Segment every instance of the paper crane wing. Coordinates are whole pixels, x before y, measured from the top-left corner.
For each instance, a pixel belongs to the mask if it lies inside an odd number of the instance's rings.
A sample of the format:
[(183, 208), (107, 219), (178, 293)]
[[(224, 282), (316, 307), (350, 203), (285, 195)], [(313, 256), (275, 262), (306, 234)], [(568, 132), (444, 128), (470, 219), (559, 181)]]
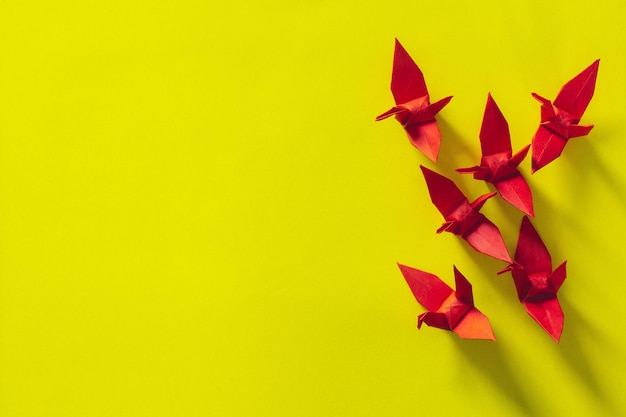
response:
[(476, 339), (495, 340), (495, 336), (489, 321), (487, 317), (477, 309), (474, 308), (468, 311), (464, 317), (453, 330), (459, 337), (467, 339)]
[(552, 284), (557, 292), (566, 278), (566, 265), (567, 261), (565, 261), (554, 270), (548, 279)]
[(481, 144), (482, 155), (485, 156), (501, 153), (506, 153), (509, 158), (512, 153), (510, 137), (508, 124), (490, 93), (488, 97), (483, 119), (479, 136)]
[(407, 283), (418, 303), (425, 307), (428, 311), (436, 312), (444, 302), (453, 292), (453, 289), (435, 275), (410, 267), (399, 264), (398, 265)]
[(539, 303), (531, 302), (525, 302), (525, 307), (529, 315), (558, 343), (563, 329), (564, 315), (557, 297), (554, 297)]
[(599, 64), (600, 60), (596, 60), (579, 74), (565, 84), (560, 91), (554, 101), (554, 105), (560, 109), (564, 110), (576, 118), (580, 119), (587, 107), (594, 93)]
[(532, 174), (560, 156), (568, 140), (552, 132), (548, 129), (540, 125), (532, 140)]
[(405, 129), (409, 138), (410, 142), (430, 159), (435, 162), (437, 161), (441, 140), (441, 134), (438, 125), (436, 121), (426, 122), (426, 123), (410, 125), (406, 126)]
[(520, 174), (494, 183), (496, 189), (503, 199), (519, 209), (526, 214), (534, 218), (534, 212), (533, 207), (531, 190), (523, 176)]
[(432, 203), (433, 203), (444, 217), (448, 216), (453, 211), (462, 203), (468, 200), (452, 180), (429, 169), (423, 166), (420, 166), (427, 184)]
[(484, 217), (481, 223), (471, 232), (463, 238), (477, 251), (508, 263), (511, 263), (511, 259), (499, 229), (491, 221)]
[(542, 273), (547, 273), (552, 271), (551, 257), (545, 245), (536, 231), (529, 219), (525, 216), (522, 220), (519, 237), (515, 253), (515, 261), (524, 267), (524, 272), (528, 275)]
[(393, 67), (392, 73), (391, 90), (397, 105), (402, 104), (421, 97), (427, 96), (428, 92), (422, 72), (398, 40), (396, 38), (395, 45)]
[(456, 295), (459, 300), (467, 304), (473, 305), (473, 293), (471, 285), (468, 280), (464, 277), (458, 269), (454, 265), (454, 271), (456, 291)]

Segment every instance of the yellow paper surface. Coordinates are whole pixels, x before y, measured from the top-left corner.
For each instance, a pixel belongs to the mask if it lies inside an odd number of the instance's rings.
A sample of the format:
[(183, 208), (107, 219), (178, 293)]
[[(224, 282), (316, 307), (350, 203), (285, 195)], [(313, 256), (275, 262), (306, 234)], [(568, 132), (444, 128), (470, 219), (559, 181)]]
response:
[[(334, 2), (76, 1), (30, 2), (7, 0), (0, 3), (0, 416), (34, 416), (486, 416), (625, 415), (626, 349), (624, 302), (626, 173), (624, 7), (619, 1), (488, 2)], [(560, 293), (566, 320), (559, 346), (528, 316), (518, 301), (510, 275), (494, 275), (505, 264), (476, 253), (454, 235), (434, 233), (443, 220), (429, 200), (419, 163), (450, 175), (453, 169), (479, 162), (478, 133), (489, 90), (509, 122), (515, 152), (529, 142), (539, 121), (539, 107), (531, 92), (553, 99), (562, 85), (597, 58), (601, 59), (596, 93), (582, 121), (596, 125), (588, 137), (571, 140), (562, 157), (531, 177), (529, 158), (520, 166), (534, 192), (536, 227), (557, 263), (568, 259), (568, 276)], [(420, 311), (395, 262), (430, 271), (452, 285), (454, 263), (473, 284), (476, 306), (490, 318), (498, 342), (468, 341), (434, 328), (415, 329)], [(443, 138), (440, 161), (436, 166), (410, 145), (402, 129), (393, 119), (375, 123), (373, 118), (393, 105), (389, 89), (394, 37), (398, 37), (423, 71), (433, 99), (455, 95), (439, 117)], [(483, 210), (501, 229), (510, 251), (514, 250), (522, 213), (494, 198)], [(484, 183), (456, 175), (456, 181), (471, 199), (489, 190)]]

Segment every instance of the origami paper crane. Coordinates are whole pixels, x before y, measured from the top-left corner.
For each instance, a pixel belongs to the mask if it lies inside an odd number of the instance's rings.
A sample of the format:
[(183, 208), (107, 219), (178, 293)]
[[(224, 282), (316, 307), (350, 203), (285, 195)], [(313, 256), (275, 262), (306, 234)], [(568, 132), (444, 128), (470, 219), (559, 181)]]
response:
[(471, 285), (463, 275), (454, 266), (454, 271), (456, 287), (455, 291), (435, 275), (407, 266), (398, 264), (401, 271), (417, 301), (429, 311), (418, 315), (418, 330), (424, 323), (430, 326), (452, 331), (462, 338), (496, 340), (488, 318), (474, 307), (472, 289)]
[(453, 181), (427, 168), (420, 166), (427, 184), (431, 200), (447, 221), (438, 229), (437, 234), (446, 231), (458, 235), (468, 242), (476, 251), (510, 263), (511, 259), (500, 232), (498, 228), (479, 211), (486, 201), (495, 195), (495, 192), (483, 195), (470, 204), (468, 200)]
[(411, 143), (433, 161), (437, 161), (440, 146), (441, 134), (434, 116), (451, 100), (452, 96), (447, 97), (431, 104), (422, 72), (396, 38), (395, 43), (394, 59), (391, 86), (396, 105), (391, 109), (375, 118), (378, 121), (394, 115), (405, 129)]
[(515, 262), (498, 273), (500, 274), (511, 270), (519, 299), (524, 305), (529, 315), (558, 343), (563, 329), (564, 315), (556, 295), (566, 277), (566, 260), (553, 271), (550, 254), (528, 218), (523, 217), (515, 255)]
[(487, 101), (482, 124), (479, 136), (481, 145), (482, 155), (480, 166), (456, 169), (460, 173), (472, 173), (476, 179), (492, 183), (502, 198), (529, 216), (534, 217), (531, 191), (527, 183), (517, 168), (527, 154), (530, 145), (526, 146), (513, 156), (508, 125), (503, 115), (490, 94), (489, 93)]
[(541, 123), (532, 140), (532, 172), (534, 173), (558, 157), (562, 152), (567, 142), (571, 138), (587, 135), (594, 125), (582, 125), (578, 124), (594, 93), (599, 63), (598, 59), (588, 67), (563, 86), (553, 103), (535, 93), (531, 95), (541, 103)]

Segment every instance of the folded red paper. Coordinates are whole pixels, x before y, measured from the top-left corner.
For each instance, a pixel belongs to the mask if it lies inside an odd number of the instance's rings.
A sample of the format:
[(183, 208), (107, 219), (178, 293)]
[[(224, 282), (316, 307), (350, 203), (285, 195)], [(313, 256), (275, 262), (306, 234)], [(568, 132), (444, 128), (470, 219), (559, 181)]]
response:
[(499, 274), (510, 270), (512, 274), (520, 302), (524, 304), (529, 315), (558, 343), (563, 329), (564, 315), (557, 297), (557, 293), (566, 277), (566, 260), (553, 271), (551, 257), (546, 247), (528, 218), (523, 217), (515, 255), (515, 262), (508, 267), (499, 272)]
[(432, 202), (444, 217), (446, 221), (436, 232), (440, 233), (446, 231), (459, 236), (468, 242), (476, 251), (510, 263), (511, 259), (499, 229), (479, 211), (487, 200), (497, 193), (488, 193), (478, 198), (471, 204), (454, 182), (446, 177), (424, 167), (420, 166), (427, 184)]
[(502, 198), (526, 214), (534, 217), (531, 191), (526, 181), (517, 168), (527, 154), (530, 145), (526, 146), (513, 156), (508, 124), (493, 98), (489, 93), (479, 136), (482, 153), (481, 164), (477, 166), (457, 169), (458, 173), (472, 173), (476, 179), (492, 183)]
[(394, 115), (405, 129), (411, 143), (433, 161), (437, 162), (441, 139), (441, 134), (435, 118), (436, 114), (451, 100), (452, 96), (447, 97), (431, 104), (428, 92), (422, 72), (397, 39), (395, 45), (391, 89), (396, 105), (375, 119), (378, 121)]
[(462, 338), (496, 340), (488, 318), (474, 307), (472, 288), (468, 280), (454, 267), (456, 291), (455, 291), (435, 275), (407, 266), (398, 264), (401, 271), (417, 301), (429, 311), (418, 315), (418, 329), (424, 323), (430, 326), (452, 331)]
[(532, 169), (533, 173), (560, 156), (569, 139), (587, 135), (594, 125), (582, 125), (578, 124), (594, 93), (599, 63), (598, 59), (588, 67), (563, 86), (553, 103), (535, 93), (531, 95), (541, 103), (541, 123), (532, 140)]

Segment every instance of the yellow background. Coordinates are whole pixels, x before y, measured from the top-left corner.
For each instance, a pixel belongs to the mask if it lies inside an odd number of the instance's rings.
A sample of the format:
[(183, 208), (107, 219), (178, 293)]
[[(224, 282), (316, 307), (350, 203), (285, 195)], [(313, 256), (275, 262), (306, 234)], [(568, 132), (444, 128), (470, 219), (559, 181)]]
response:
[[(0, 416), (487, 416), (626, 415), (625, 305), (626, 105), (625, 5), (619, 1), (452, 2), (448, 1), (223, 2), (211, 1), (3, 1), (0, 5)], [(530, 141), (540, 117), (532, 91), (553, 99), (563, 83), (601, 57), (596, 94), (582, 121), (597, 125), (588, 137), (571, 141), (561, 158), (531, 177), (529, 158), (521, 166), (534, 192), (537, 229), (557, 262), (568, 259), (568, 277), (560, 293), (566, 324), (558, 346), (526, 313), (516, 297), (511, 277), (494, 275), (504, 264), (476, 253), (454, 236), (434, 234), (442, 219), (429, 200), (419, 163), (451, 176), (454, 168), (476, 164), (479, 157), (478, 133), (489, 90), (509, 122), (515, 151)], [(451, 284), (453, 263), (472, 281), (477, 306), (490, 317), (498, 342), (462, 340), (451, 333), (431, 328), (415, 329), (421, 311), (396, 266), (396, 261), (430, 271)], [(398, 37), (423, 70), (433, 99), (455, 95), (439, 118), (444, 137), (437, 166), (412, 147), (395, 120), (374, 123), (374, 117), (391, 107), (390, 79), (394, 37)], [(513, 252), (522, 213), (495, 198), (483, 210), (499, 227)], [(472, 199), (490, 189), (470, 176), (453, 177)]]

